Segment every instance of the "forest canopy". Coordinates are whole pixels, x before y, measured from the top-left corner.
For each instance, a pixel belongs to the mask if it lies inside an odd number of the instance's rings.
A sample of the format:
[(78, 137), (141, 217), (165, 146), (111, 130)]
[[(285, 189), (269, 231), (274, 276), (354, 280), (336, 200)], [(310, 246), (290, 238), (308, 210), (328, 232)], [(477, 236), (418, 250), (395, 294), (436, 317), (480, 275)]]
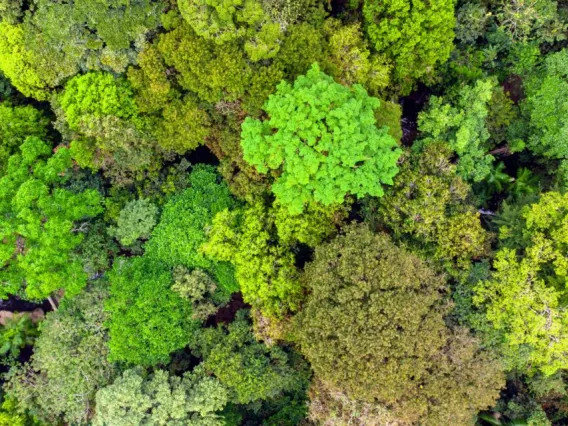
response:
[(568, 0), (0, 0), (0, 426), (562, 426), (568, 421)]

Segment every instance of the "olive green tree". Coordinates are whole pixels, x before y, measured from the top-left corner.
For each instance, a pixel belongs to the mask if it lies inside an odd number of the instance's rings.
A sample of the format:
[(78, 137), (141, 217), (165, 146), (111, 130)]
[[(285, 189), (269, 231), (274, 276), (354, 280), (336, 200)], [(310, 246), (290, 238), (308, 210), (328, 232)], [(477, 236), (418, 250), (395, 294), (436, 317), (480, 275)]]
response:
[(310, 292), (302, 310), (295, 319), (295, 333), (302, 352), (310, 362), (317, 377), (355, 400), (390, 407), (397, 419), (428, 425), (452, 424), (469, 425), (477, 411), (492, 406), (504, 381), (500, 366), (489, 353), (481, 351), (476, 341), (463, 329), (449, 330), (443, 319), (449, 307), (443, 302), (441, 293), (445, 284), (443, 278), (438, 276), (414, 255), (395, 246), (386, 235), (375, 235), (363, 225), (354, 225), (345, 229), (345, 234), (317, 248), (314, 261), (306, 266), (303, 281)]

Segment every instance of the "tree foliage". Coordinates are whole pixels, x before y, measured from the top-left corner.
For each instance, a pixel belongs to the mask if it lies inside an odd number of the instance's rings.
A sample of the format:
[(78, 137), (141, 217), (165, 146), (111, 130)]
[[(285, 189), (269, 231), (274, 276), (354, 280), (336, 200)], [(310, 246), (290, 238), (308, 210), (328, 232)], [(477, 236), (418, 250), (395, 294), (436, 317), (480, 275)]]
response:
[(503, 248), (497, 252), (493, 266), (495, 270), (489, 279), (481, 281), (476, 285), (474, 302), (484, 308), (487, 318), (499, 332), (505, 359), (513, 366), (531, 371), (539, 370), (548, 375), (552, 374), (567, 365), (566, 357), (568, 316), (562, 307), (565, 294), (563, 283), (568, 272), (565, 256), (566, 246), (568, 239), (564, 225), (568, 208), (568, 196), (555, 192), (544, 193), (538, 203), (525, 206), (521, 212), (522, 217), (518, 227), (503, 226), (500, 231), (500, 238), (504, 244)]
[(285, 245), (280, 244), (275, 234), (273, 213), (258, 203), (246, 209), (233, 211), (225, 210), (215, 216), (208, 234), (209, 240), (201, 247), (204, 253), (218, 260), (231, 262), (235, 267), (235, 276), (245, 301), (270, 316), (282, 316), (288, 312), (297, 310), (301, 294), (301, 287), (299, 283), (293, 255)]
[(30, 105), (22, 106), (12, 106), (3, 102), (0, 106), (0, 167), (4, 169), (6, 167), (9, 156), (18, 152), (21, 144), (25, 141), (26, 137), (33, 136), (42, 139), (46, 137), (48, 120), (40, 111)]
[(454, 99), (448, 100), (434, 96), (430, 100), (428, 109), (419, 115), (419, 127), (422, 134), (424, 144), (440, 141), (446, 142), (459, 157), (458, 174), (467, 180), (477, 182), (481, 181), (490, 173), (493, 156), (488, 153), (488, 141), (490, 137), (486, 122), (489, 110), (488, 105), (492, 97), (494, 82), (490, 80), (478, 80), (473, 87), (465, 86), (459, 90)]
[(445, 282), (415, 256), (393, 245), (386, 235), (373, 235), (365, 226), (346, 227), (345, 234), (317, 248), (314, 261), (307, 266), (303, 280), (310, 292), (304, 307), (295, 320), (296, 333), (302, 350), (318, 377), (332, 386), (345, 391), (348, 397), (364, 402), (378, 403), (392, 408), (399, 419), (427, 425), (452, 424), (470, 424), (477, 410), (493, 405), (503, 381), (499, 364), (492, 359), (490, 354), (481, 352), (475, 341), (463, 330), (450, 331), (445, 325), (443, 316), (447, 309), (442, 302), (440, 293)]
[(566, 160), (568, 159), (568, 126), (566, 119), (568, 112), (568, 106), (566, 102), (566, 97), (568, 93), (568, 50), (565, 49), (547, 57), (541, 71), (528, 81), (527, 88), (528, 95), (523, 104), (523, 109), (529, 117), (530, 131), (528, 142), (528, 148), (538, 154), (548, 158), (562, 160), (562, 165), (560, 171), (562, 180), (565, 181)]
[(435, 66), (443, 63), (448, 59), (453, 46), (455, 20), (454, 15), (454, 0), (436, 0), (432, 1), (416, 0), (409, 1), (403, 0), (363, 0), (363, 15), (367, 34), (377, 52), (383, 55), (394, 64), (393, 69), (393, 78), (400, 86), (403, 93), (409, 92), (417, 79), (431, 77)]
[(26, 95), (46, 100), (51, 89), (61, 85), (65, 79), (71, 77), (83, 69), (104, 69), (122, 73), (134, 60), (136, 55), (133, 45), (140, 46), (146, 33), (158, 25), (160, 12), (164, 5), (161, 1), (137, 0), (126, 2), (122, 0), (109, 0), (102, 3), (98, 0), (80, 0), (66, 1), (36, 0), (31, 10), (26, 13), (22, 23), (12, 24), (5, 22), (0, 23), (0, 42), (2, 46), (0, 58), (0, 69), (9, 77), (16, 88)]
[(147, 200), (141, 199), (127, 203), (121, 211), (117, 220), (117, 227), (110, 229), (111, 233), (119, 240), (122, 245), (127, 246), (133, 244), (136, 240), (141, 239), (147, 240), (150, 236), (152, 230), (156, 223), (158, 210), (156, 206)]
[(150, 375), (145, 375), (141, 369), (133, 369), (127, 370), (112, 384), (99, 390), (97, 394), (97, 411), (93, 424), (95, 426), (127, 426), (137, 424), (182, 426), (192, 425), (199, 426), (221, 426), (225, 424), (222, 417), (217, 414), (226, 404), (228, 397), (228, 393), (224, 386), (216, 379), (203, 374), (203, 369), (198, 367), (191, 373), (187, 372), (182, 377), (172, 376), (163, 370), (156, 370)]
[(28, 412), (42, 420), (47, 424), (57, 424), (60, 420), (71, 424), (86, 425), (94, 413), (94, 402), (96, 392), (111, 382), (116, 372), (114, 365), (106, 361), (109, 350), (107, 333), (103, 325), (108, 316), (103, 310), (103, 302), (108, 294), (103, 284), (99, 283), (90, 287), (72, 300), (64, 300), (57, 311), (48, 314), (41, 327), (41, 334), (37, 339), (31, 361), (10, 373), (10, 379), (5, 385), (5, 390), (16, 400), (17, 410), (23, 413)]
[(266, 121), (255, 120), (247, 117), (242, 126), (241, 142), (245, 160), (256, 167), (259, 172), (266, 173), (270, 170), (281, 170), (281, 174), (273, 184), (272, 189), (280, 203), (288, 207), (292, 213), (301, 213), (306, 203), (317, 202), (327, 206), (331, 204), (342, 203), (347, 194), (362, 196), (369, 194), (379, 196), (384, 193), (380, 184), (392, 184), (392, 179), (397, 171), (396, 162), (401, 152), (385, 128), (376, 128), (373, 112), (380, 104), (378, 99), (369, 97), (364, 89), (358, 85), (348, 88), (337, 83), (330, 77), (320, 71), (315, 64), (305, 76), (299, 76), (292, 86), (284, 80), (278, 87), (277, 93), (269, 98), (263, 108), (270, 117)]
[(24, 294), (27, 298), (40, 300), (46, 298), (54, 291), (63, 289), (68, 297), (76, 295), (85, 286), (87, 278), (81, 263), (74, 255), (74, 251), (81, 242), (83, 237), (81, 221), (85, 221), (101, 212), (99, 192), (92, 190), (86, 190), (76, 194), (59, 186), (69, 178), (72, 163), (69, 150), (61, 147), (52, 155), (48, 145), (36, 137), (29, 137), (20, 147), (21, 153), (10, 157), (5, 174), (0, 180), (0, 209), (1, 215), (0, 230), (3, 243), (0, 250), (2, 286), (1, 293), (3, 298), (10, 294)]
[(160, 220), (146, 246), (146, 253), (149, 258), (158, 260), (171, 267), (181, 265), (191, 269), (196, 268), (204, 269), (216, 277), (221, 287), (230, 292), (235, 290), (235, 285), (230, 268), (226, 263), (213, 261), (199, 250), (200, 245), (206, 241), (205, 228), (210, 225), (215, 214), (235, 205), (226, 184), (219, 182), (219, 177), (210, 166), (199, 166), (194, 168), (189, 177), (189, 186), (186, 190), (170, 199), (163, 209)]
[(191, 305), (170, 289), (172, 282), (171, 272), (159, 262), (143, 257), (128, 259), (117, 259), (113, 269), (109, 275), (110, 283), (110, 296), (104, 306), (109, 315), (107, 324), (109, 331), (109, 359), (113, 361), (122, 361), (133, 364), (147, 366), (168, 362), (172, 352), (185, 346), (196, 325), (191, 319)]
[(245, 404), (260, 400), (273, 398), (285, 392), (301, 387), (307, 373), (302, 366), (302, 361), (276, 346), (270, 348), (263, 344), (256, 341), (246, 315), (246, 311), (239, 311), (235, 320), (227, 326), (219, 326), (215, 328), (206, 328), (195, 334), (190, 345), (194, 353), (202, 358), (205, 370), (212, 373), (225, 386), (229, 389), (229, 399), (235, 403)]
[(488, 234), (482, 227), (479, 215), (467, 201), (472, 189), (456, 174), (456, 166), (450, 162), (451, 151), (444, 143), (431, 143), (419, 154), (412, 153), (403, 163), (400, 172), (395, 178), (393, 187), (388, 189), (384, 197), (379, 201), (376, 213), (369, 209), (368, 218), (372, 223), (375, 218), (390, 229), (397, 238), (410, 241), (418, 248), (444, 262), (455, 262), (467, 267), (471, 258), (477, 258), (487, 253)]

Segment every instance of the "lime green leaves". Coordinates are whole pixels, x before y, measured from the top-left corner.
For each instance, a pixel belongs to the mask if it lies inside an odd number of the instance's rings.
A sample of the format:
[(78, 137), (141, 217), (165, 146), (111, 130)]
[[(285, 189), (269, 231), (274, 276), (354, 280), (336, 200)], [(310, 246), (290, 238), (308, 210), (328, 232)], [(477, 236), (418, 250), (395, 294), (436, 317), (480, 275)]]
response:
[(271, 96), (263, 108), (270, 117), (263, 121), (247, 118), (242, 126), (241, 141), (245, 160), (256, 167), (259, 172), (267, 173), (271, 170), (278, 170), (272, 189), (281, 204), (287, 206), (291, 213), (302, 213), (305, 203), (318, 202), (324, 205), (341, 204), (347, 194), (361, 197), (365, 195), (383, 196), (382, 184), (392, 184), (392, 179), (398, 170), (396, 163), (401, 153), (395, 141), (387, 132), (387, 128), (377, 128), (375, 124), (374, 111), (380, 104), (379, 100), (369, 96), (363, 87), (356, 85), (350, 88), (338, 84), (315, 64), (305, 76), (300, 76), (293, 85), (283, 81), (278, 87), (276, 94)]

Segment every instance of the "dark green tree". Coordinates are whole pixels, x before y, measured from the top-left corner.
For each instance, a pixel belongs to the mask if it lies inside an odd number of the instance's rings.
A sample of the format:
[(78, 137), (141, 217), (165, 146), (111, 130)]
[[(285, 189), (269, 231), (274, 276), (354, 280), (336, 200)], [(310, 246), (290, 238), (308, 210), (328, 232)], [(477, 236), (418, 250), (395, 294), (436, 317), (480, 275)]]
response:
[(203, 359), (203, 365), (206, 371), (211, 373), (224, 385), (229, 389), (229, 398), (233, 403), (244, 404), (274, 398), (286, 392), (301, 387), (306, 379), (306, 372), (299, 358), (293, 356), (277, 346), (268, 347), (256, 341), (247, 318), (247, 311), (241, 310), (234, 321), (226, 326), (220, 325), (215, 328), (204, 328), (194, 335), (190, 345), (194, 353)]

